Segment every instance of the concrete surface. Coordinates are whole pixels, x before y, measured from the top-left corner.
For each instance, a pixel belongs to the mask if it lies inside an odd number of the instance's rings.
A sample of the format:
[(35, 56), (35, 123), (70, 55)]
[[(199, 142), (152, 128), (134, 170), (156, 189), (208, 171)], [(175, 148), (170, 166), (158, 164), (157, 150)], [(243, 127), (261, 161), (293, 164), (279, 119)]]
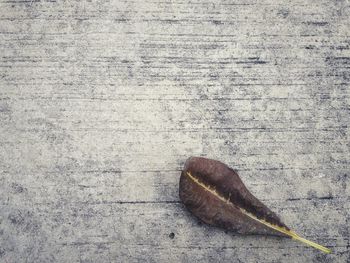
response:
[[(350, 205), (349, 174), (350, 153), (349, 132), (350, 110), (350, 1), (272, 0), (196, 1), (76, 1), (0, 0), (0, 262), (304, 262), (349, 262)], [(304, 236), (331, 248), (335, 252), (329, 256), (288, 239), (239, 236), (200, 224), (185, 210), (178, 197), (178, 183), (180, 172), (186, 158), (193, 155), (211, 157), (227, 163), (238, 171), (249, 189), (279, 215), (292, 228)]]

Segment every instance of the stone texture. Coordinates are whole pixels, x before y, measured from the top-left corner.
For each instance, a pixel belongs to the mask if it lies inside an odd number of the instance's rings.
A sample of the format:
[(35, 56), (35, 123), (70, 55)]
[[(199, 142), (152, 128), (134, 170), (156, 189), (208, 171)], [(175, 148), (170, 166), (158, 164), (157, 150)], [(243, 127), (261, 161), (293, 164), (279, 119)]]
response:
[[(205, 1), (30, 1), (0, 0), (0, 262), (349, 262), (350, 208), (349, 172), (350, 156), (349, 130), (350, 112), (350, 1), (273, 0)], [(178, 181), (185, 159), (194, 155), (221, 160), (237, 170), (248, 188), (297, 232), (332, 249), (334, 253), (328, 256), (291, 240), (268, 237), (239, 236), (201, 224), (185, 210), (178, 197)]]

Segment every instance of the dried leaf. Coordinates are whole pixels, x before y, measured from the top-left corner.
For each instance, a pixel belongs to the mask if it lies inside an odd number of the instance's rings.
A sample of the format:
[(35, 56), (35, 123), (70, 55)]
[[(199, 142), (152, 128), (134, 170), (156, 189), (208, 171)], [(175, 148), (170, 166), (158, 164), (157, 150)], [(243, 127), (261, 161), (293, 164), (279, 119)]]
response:
[(272, 235), (292, 238), (301, 242), (305, 243), (326, 253), (331, 253), (329, 249), (301, 237), (287, 227), (279, 218), (279, 217), (249, 192), (236, 172), (221, 162), (209, 159), (195, 157), (191, 157), (186, 161), (184, 169), (181, 173), (179, 194), (181, 199), (189, 211), (207, 224), (220, 227), (243, 234), (253, 234)]

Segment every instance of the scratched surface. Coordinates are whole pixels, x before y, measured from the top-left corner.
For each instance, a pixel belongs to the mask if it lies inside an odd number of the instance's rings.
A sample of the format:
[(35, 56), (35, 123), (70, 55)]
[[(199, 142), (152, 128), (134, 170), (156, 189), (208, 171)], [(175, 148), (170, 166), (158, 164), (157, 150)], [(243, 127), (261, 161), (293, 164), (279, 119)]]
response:
[[(350, 112), (350, 1), (275, 0), (203, 1), (176, 0), (172, 1), (76, 1), (0, 0), (0, 262), (307, 262), (349, 262), (350, 208), (349, 168), (350, 160), (349, 126)], [(178, 197), (178, 179), (186, 158), (193, 155), (213, 158), (225, 162), (237, 170), (249, 189), (297, 232), (332, 249), (334, 254), (326, 255), (291, 240), (266, 237), (240, 236), (201, 224), (185, 210)]]

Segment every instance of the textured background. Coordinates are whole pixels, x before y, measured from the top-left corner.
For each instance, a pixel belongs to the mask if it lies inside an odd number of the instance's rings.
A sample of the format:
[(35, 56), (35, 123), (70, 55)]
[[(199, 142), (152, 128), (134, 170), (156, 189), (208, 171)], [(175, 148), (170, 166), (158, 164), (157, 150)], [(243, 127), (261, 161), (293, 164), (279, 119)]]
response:
[[(202, 1), (198, 0), (154, 1), (74, 1), (0, 0), (0, 262), (302, 262), (349, 262), (350, 208), (349, 170), (350, 156), (349, 128), (350, 114), (350, 1), (276, 0)], [(184, 161), (191, 155), (214, 158), (225, 162), (237, 170), (252, 193), (262, 200), (296, 231), (309, 238), (333, 249), (334, 253), (329, 256), (291, 240), (265, 237), (242, 237), (200, 224), (185, 210), (178, 197), (178, 180)]]

